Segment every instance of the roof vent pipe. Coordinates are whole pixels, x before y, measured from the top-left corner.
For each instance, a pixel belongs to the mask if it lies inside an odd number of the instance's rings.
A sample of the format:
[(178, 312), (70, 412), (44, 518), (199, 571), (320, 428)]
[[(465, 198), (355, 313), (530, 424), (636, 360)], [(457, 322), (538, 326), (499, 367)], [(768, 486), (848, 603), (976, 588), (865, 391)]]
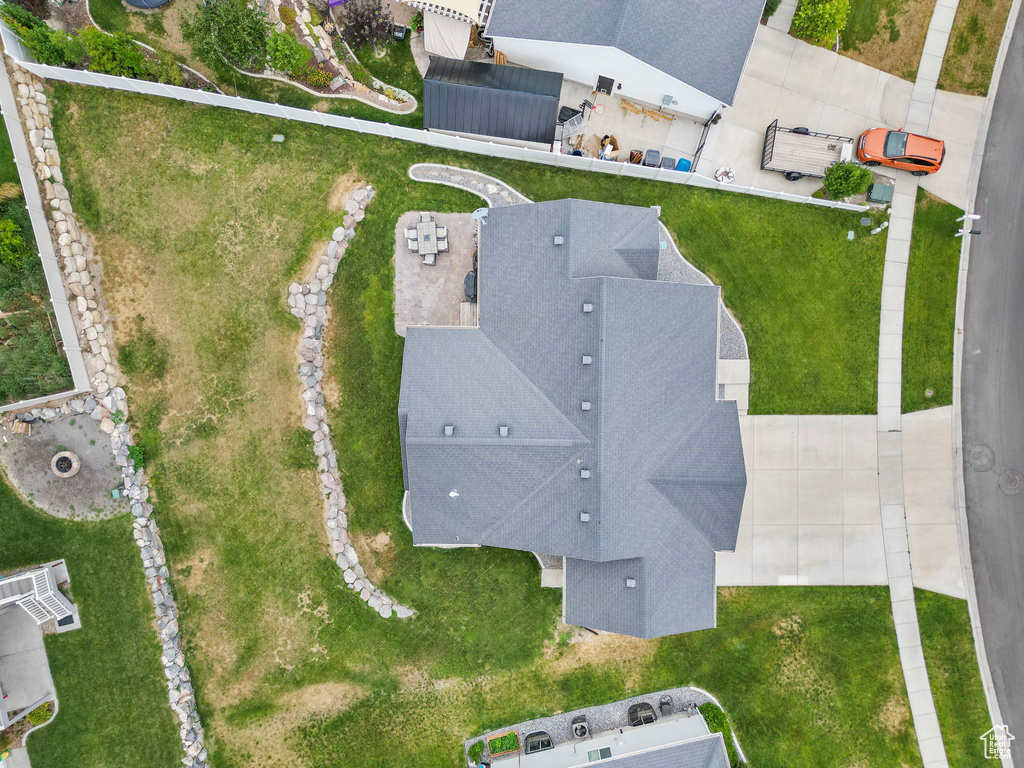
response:
[(580, 475), (581, 479), (586, 479), (590, 478), (590, 470), (586, 469), (581, 469), (580, 471)]
[(563, 245), (564, 241), (564, 240), (563, 236), (559, 235), (555, 235), (553, 241), (555, 246), (559, 246)]
[(581, 406), (583, 411), (587, 411), (591, 410), (592, 405), (590, 401), (582, 401)]
[(454, 432), (454, 425), (444, 425), (444, 432), (445, 436), (453, 436)]
[(507, 437), (509, 433), (509, 427), (505, 425), (501, 425), (499, 428), (499, 435), (502, 437)]

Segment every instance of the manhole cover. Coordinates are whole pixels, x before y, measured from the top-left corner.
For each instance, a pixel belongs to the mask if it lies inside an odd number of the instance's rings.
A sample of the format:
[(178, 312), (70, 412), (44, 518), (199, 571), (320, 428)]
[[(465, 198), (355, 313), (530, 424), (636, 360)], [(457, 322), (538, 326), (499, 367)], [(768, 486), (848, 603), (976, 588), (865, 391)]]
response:
[(968, 462), (975, 471), (982, 472), (990, 471), (994, 465), (994, 453), (992, 449), (984, 445), (976, 445), (969, 450), (968, 455)]
[(998, 485), (1003, 492), (1009, 495), (1013, 495), (1019, 493), (1024, 487), (1024, 479), (1019, 472), (1012, 470), (1008, 470), (999, 477)]
[(75, 453), (68, 451), (64, 451), (56, 454), (51, 461), (51, 469), (54, 474), (61, 478), (66, 478), (71, 477), (78, 473), (80, 466), (80, 461)]

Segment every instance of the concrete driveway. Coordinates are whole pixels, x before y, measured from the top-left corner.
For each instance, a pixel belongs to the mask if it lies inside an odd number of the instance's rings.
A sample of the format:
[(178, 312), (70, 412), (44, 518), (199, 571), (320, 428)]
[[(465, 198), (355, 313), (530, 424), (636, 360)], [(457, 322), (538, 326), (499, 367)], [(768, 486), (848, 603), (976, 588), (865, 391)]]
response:
[(21, 607), (11, 606), (0, 612), (0, 689), (5, 697), (2, 702), (8, 712), (19, 711), (36, 703), (42, 698), (53, 695), (54, 689), (47, 658), (41, 629), (31, 617)]
[[(736, 172), (736, 183), (808, 195), (820, 187), (820, 180), (808, 179), (788, 183), (780, 173), (759, 170), (766, 127), (776, 118), (783, 127), (805, 126), (813, 131), (852, 137), (871, 127), (902, 128), (908, 115), (913, 87), (911, 82), (827, 50), (796, 39), (780, 30), (759, 26), (738, 88), (734, 106), (726, 111), (720, 124), (711, 130), (698, 170), (711, 176), (718, 167), (729, 166)], [(983, 98), (938, 92), (929, 133), (948, 142), (945, 167), (921, 185), (946, 200), (961, 205), (965, 196), (969, 164), (975, 141)], [(878, 168), (877, 172), (894, 177), (896, 171)]]
[[(879, 448), (875, 415), (782, 416), (741, 416), (740, 423), (748, 481), (736, 552), (717, 554), (718, 583), (723, 586), (760, 585), (885, 585), (887, 581), (881, 498), (885, 489), (879, 487)], [(904, 431), (891, 433), (896, 442), (902, 441), (907, 524), (915, 586), (964, 597), (952, 496), (951, 409), (947, 407), (904, 416)]]

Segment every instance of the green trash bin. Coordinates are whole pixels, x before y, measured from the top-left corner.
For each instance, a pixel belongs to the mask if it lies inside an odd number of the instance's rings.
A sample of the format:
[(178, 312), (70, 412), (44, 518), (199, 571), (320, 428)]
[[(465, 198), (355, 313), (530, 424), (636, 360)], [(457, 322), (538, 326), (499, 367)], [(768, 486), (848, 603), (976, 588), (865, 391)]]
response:
[(867, 201), (871, 203), (890, 203), (893, 198), (894, 185), (885, 184), (876, 182), (871, 184), (868, 190), (867, 197)]

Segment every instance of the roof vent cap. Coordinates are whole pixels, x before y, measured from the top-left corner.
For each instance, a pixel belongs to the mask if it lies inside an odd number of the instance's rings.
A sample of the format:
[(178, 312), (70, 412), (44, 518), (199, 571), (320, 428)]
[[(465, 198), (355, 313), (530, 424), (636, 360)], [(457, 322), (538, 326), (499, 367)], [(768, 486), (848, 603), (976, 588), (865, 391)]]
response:
[(502, 425), (498, 427), (499, 431), (499, 435), (502, 437), (507, 437), (509, 433), (509, 427), (506, 425)]
[(584, 313), (589, 313), (593, 312), (593, 304), (591, 303), (585, 303), (582, 305), (582, 309)]
[(636, 588), (636, 580), (628, 576), (625, 580), (625, 586), (628, 588)]
[(444, 425), (444, 432), (445, 436), (453, 436), (454, 432), (454, 425)]
[(591, 410), (592, 405), (590, 401), (582, 401), (581, 406), (583, 411), (587, 411)]
[(580, 471), (580, 475), (581, 479), (586, 479), (590, 478), (590, 470), (586, 469), (581, 469)]
[(590, 514), (587, 512), (580, 512), (580, 521), (585, 523), (590, 521)]
[(590, 355), (583, 355), (582, 358), (582, 364), (584, 365), (588, 365), (592, 364), (592, 356)]
[(564, 244), (564, 240), (563, 236), (559, 235), (555, 235), (554, 238), (554, 245), (556, 246), (560, 246)]

